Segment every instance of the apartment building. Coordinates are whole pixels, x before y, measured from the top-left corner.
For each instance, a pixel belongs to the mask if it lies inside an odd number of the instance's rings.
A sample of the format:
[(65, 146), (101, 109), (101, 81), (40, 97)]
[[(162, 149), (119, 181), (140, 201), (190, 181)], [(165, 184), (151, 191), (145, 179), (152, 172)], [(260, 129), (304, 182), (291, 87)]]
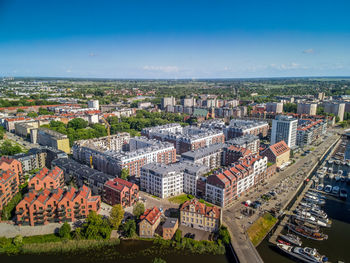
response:
[(196, 99), (192, 97), (188, 97), (181, 99), (181, 105), (184, 107), (191, 107), (196, 106)]
[(345, 103), (339, 102), (323, 102), (324, 112), (332, 114), (339, 117), (339, 121), (343, 121), (344, 117), (345, 107)]
[(317, 120), (307, 119), (299, 119), (298, 122), (297, 134), (296, 143), (299, 147), (303, 147), (309, 145), (316, 140), (321, 136), (325, 134), (327, 130), (327, 123), (326, 121), (321, 119)]
[(104, 186), (106, 182), (110, 180), (115, 178), (115, 176), (109, 175), (93, 169), (86, 165), (77, 162), (71, 159), (67, 158), (59, 158), (52, 161), (52, 167), (56, 166), (60, 168), (64, 171), (64, 179), (66, 183), (74, 182), (78, 187), (82, 187), (84, 185), (88, 186), (92, 191), (93, 194), (99, 195), (103, 196), (104, 192)]
[(163, 239), (168, 240), (172, 239), (175, 233), (178, 228), (178, 219), (176, 218), (167, 218), (163, 225), (162, 226), (162, 235)]
[(214, 232), (218, 230), (220, 226), (221, 218), (221, 209), (215, 206), (209, 207), (195, 199), (187, 201), (181, 205), (180, 210), (180, 224), (197, 229), (203, 230), (205, 231)]
[(214, 144), (207, 146), (208, 147), (198, 149), (198, 150), (186, 152), (181, 154), (181, 160), (194, 163), (203, 165), (208, 166), (210, 170), (214, 169), (221, 166), (222, 164), (222, 160), (224, 144), (220, 143), (216, 144)]
[(112, 205), (119, 204), (124, 208), (131, 206), (132, 206), (138, 201), (139, 197), (139, 187), (135, 184), (127, 181), (120, 178), (114, 178), (114, 179), (107, 181), (104, 186), (104, 191), (103, 199), (107, 204)]
[(0, 160), (0, 170), (1, 170), (5, 171), (10, 170), (17, 174), (19, 182), (20, 183), (24, 183), (23, 171), (22, 164), (17, 160), (16, 159), (4, 156), (2, 156)]
[(219, 119), (209, 119), (211, 120), (207, 120), (201, 123), (200, 126), (201, 128), (210, 129), (218, 129), (222, 130), (226, 127), (225, 122)]
[(225, 129), (225, 134), (226, 140), (230, 140), (230, 139), (243, 136), (247, 134), (250, 134), (258, 136), (259, 138), (263, 138), (267, 136), (268, 134), (269, 126), (267, 122), (261, 121), (241, 120), (235, 119), (230, 121), (230, 125)]
[(15, 123), (15, 134), (17, 135), (25, 138), (29, 136), (32, 129), (38, 129), (40, 124), (39, 121), (27, 121), (25, 122), (19, 122)]
[(160, 141), (166, 141), (172, 143), (176, 149), (177, 154), (181, 154), (185, 152), (199, 149), (208, 146), (212, 144), (220, 143), (224, 143), (225, 138), (223, 133), (221, 130), (213, 129), (207, 129), (195, 127), (190, 127), (180, 128), (178, 124), (168, 125), (158, 126), (150, 128), (146, 128), (141, 131), (141, 134), (146, 136), (152, 139), (156, 139)]
[(18, 173), (17, 173), (10, 169), (4, 171), (1, 167), (0, 172), (0, 216), (3, 209), (12, 199), (18, 192), (19, 190), (19, 178)]
[(179, 166), (175, 164), (171, 165), (167, 165), (155, 163), (151, 163), (143, 166), (141, 170), (141, 175), (140, 182), (141, 190), (161, 198), (166, 198), (178, 195), (183, 193), (183, 184), (184, 186), (183, 177), (183, 171)]
[(100, 196), (92, 196), (91, 191), (87, 186), (83, 186), (78, 190), (72, 187), (67, 190), (60, 188), (52, 190), (45, 189), (41, 191), (30, 190), (19, 203), (16, 207), (16, 223), (19, 225), (28, 225), (32, 226), (39, 225), (43, 225), (56, 222), (73, 222), (79, 219), (83, 219), (87, 217), (91, 211), (99, 212), (101, 203)]
[(317, 114), (317, 103), (312, 103), (302, 102), (297, 104), (297, 114), (315, 115)]
[(225, 169), (220, 169), (208, 177), (206, 183), (206, 200), (214, 204), (224, 207), (231, 203), (231, 202), (257, 184), (258, 184), (266, 178), (267, 161), (267, 157), (263, 157), (255, 154), (256, 155), (250, 155), (242, 158)]
[(148, 164), (142, 167), (141, 172), (140, 182), (140, 186), (141, 190), (161, 198), (166, 198), (184, 193), (195, 195), (197, 194), (197, 182), (199, 178), (204, 174), (209, 171), (209, 167), (205, 166), (188, 162), (181, 162), (177, 163), (168, 165), (156, 163)]
[(125, 145), (125, 148), (128, 148), (128, 151), (116, 151), (107, 149), (96, 145), (77, 143), (72, 146), (73, 158), (85, 164), (90, 164), (91, 159), (94, 168), (105, 173), (116, 175), (120, 174), (122, 169), (128, 169), (131, 176), (140, 176), (140, 171), (142, 166), (149, 163), (155, 162), (168, 164), (176, 161), (176, 151), (174, 147), (171, 143), (154, 140), (150, 140), (144, 137), (137, 137), (130, 139), (129, 144)]
[(298, 120), (293, 118), (292, 116), (278, 115), (272, 122), (271, 141), (271, 145), (281, 141), (285, 141), (289, 148), (294, 148), (296, 145), (297, 128), (298, 124)]
[(67, 135), (62, 134), (58, 132), (45, 128), (40, 128), (38, 129), (32, 129), (31, 132), (31, 142), (40, 144), (40, 145), (52, 147), (52, 148), (64, 151), (66, 153), (70, 153), (69, 139), (68, 139)]
[(261, 153), (262, 155), (267, 157), (269, 162), (275, 163), (277, 168), (281, 167), (289, 161), (290, 155), (290, 149), (287, 144), (283, 141), (274, 144), (270, 146)]
[(43, 189), (47, 189), (51, 190), (63, 187), (64, 185), (64, 175), (63, 170), (56, 166), (51, 170), (50, 171), (47, 167), (42, 168), (39, 172), (29, 179), (28, 186), (29, 189), (33, 189), (37, 191), (39, 191)]
[(143, 238), (151, 238), (155, 235), (155, 231), (159, 225), (161, 217), (161, 213), (159, 209), (158, 208), (154, 206), (155, 207), (146, 210), (142, 216), (141, 214), (140, 220), (141, 220), (139, 224), (139, 236)]
[(240, 137), (233, 138), (227, 141), (226, 142), (227, 145), (232, 145), (240, 148), (244, 148), (249, 150), (253, 153), (258, 153), (259, 151), (260, 144), (260, 140), (258, 136), (250, 134), (247, 134)]
[(19, 161), (22, 165), (23, 172), (29, 172), (33, 170), (40, 169), (42, 169), (46, 164), (46, 160), (47, 154), (46, 152), (36, 148), (32, 148), (26, 153), (22, 153), (14, 155), (13, 158), (14, 158)]
[(163, 99), (162, 97), (161, 103), (161, 107), (163, 110), (168, 106), (175, 106), (176, 104), (176, 99), (173, 97), (164, 97)]
[(252, 154), (252, 153), (249, 149), (232, 145), (227, 144), (224, 148), (223, 151), (223, 156), (222, 163), (226, 166), (230, 165), (235, 162), (242, 158), (243, 158)]
[(266, 112), (281, 113), (283, 112), (283, 103), (279, 102), (269, 102), (267, 103), (266, 104)]

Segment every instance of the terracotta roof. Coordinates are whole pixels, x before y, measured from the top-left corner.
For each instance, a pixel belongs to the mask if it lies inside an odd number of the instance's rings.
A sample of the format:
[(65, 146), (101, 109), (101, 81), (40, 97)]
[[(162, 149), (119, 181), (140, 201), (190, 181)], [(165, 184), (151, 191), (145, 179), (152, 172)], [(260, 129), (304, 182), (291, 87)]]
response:
[(133, 187), (135, 185), (132, 183), (127, 181), (120, 178), (115, 178), (115, 179), (107, 181), (105, 184), (105, 186), (107, 186), (118, 191), (123, 191), (123, 190), (125, 187), (129, 189)]
[(218, 207), (214, 206), (211, 207), (207, 206), (203, 203), (202, 203), (195, 199), (191, 199), (193, 200), (186, 201), (180, 208), (180, 210), (189, 211), (191, 206), (194, 206), (195, 210), (195, 212), (203, 215), (209, 218), (212, 211), (214, 213), (212, 217), (217, 219), (220, 218), (220, 210)]
[(151, 209), (147, 209), (144, 213), (145, 214), (141, 215), (140, 219), (143, 220), (145, 219), (146, 220), (152, 225), (156, 222), (161, 215), (161, 213), (159, 209), (155, 206)]
[(290, 149), (284, 141), (281, 141), (277, 143), (270, 146), (268, 149), (270, 149), (272, 153), (276, 156), (279, 156), (285, 153), (286, 151), (287, 153)]
[(0, 170), (0, 183), (6, 183), (6, 181), (7, 181), (11, 178), (16, 175), (12, 170), (8, 170), (4, 171), (5, 170)]

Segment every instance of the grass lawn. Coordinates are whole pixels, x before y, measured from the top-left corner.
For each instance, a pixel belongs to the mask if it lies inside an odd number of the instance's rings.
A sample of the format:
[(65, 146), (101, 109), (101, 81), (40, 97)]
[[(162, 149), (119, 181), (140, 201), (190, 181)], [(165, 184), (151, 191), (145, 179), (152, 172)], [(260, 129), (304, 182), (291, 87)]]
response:
[(60, 242), (61, 240), (62, 239), (58, 236), (54, 234), (48, 234), (46, 235), (41, 235), (33, 236), (23, 237), (23, 243), (26, 244), (39, 243), (56, 242)]
[(256, 246), (262, 241), (265, 236), (271, 229), (277, 221), (277, 218), (273, 217), (270, 213), (265, 213), (264, 215), (257, 220), (251, 225), (247, 231), (249, 237), (254, 246)]
[[(182, 194), (174, 197), (169, 198), (168, 201), (178, 204), (182, 204), (187, 201), (190, 200), (191, 200), (195, 197), (194, 196), (186, 194)], [(207, 202), (202, 199), (199, 199), (198, 201), (205, 204), (206, 206), (210, 207), (214, 206), (213, 205)]]
[(187, 201), (192, 199), (194, 197), (190, 198), (192, 196), (190, 196), (186, 194), (182, 194), (182, 195), (175, 196), (168, 199), (171, 202), (178, 204), (182, 204)]

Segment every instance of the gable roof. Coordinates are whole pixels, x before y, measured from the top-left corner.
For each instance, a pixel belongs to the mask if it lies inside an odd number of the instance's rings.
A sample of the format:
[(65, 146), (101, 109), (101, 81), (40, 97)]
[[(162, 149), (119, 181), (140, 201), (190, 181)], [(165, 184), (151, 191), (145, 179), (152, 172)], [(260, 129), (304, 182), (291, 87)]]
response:
[(155, 224), (158, 219), (161, 215), (161, 213), (159, 209), (155, 206), (153, 208), (149, 209), (148, 208), (140, 218), (142, 222), (142, 220), (147, 220), (151, 225)]
[(289, 151), (290, 149), (287, 144), (283, 141), (281, 141), (272, 145), (268, 148), (276, 157), (281, 155)]
[(200, 202), (196, 199), (191, 199), (193, 200), (186, 201), (180, 208), (180, 210), (184, 210), (189, 211), (191, 206), (194, 206), (195, 208), (195, 212), (196, 212), (203, 215), (207, 217), (210, 217), (211, 212), (213, 212), (213, 217), (219, 219), (220, 217), (220, 210), (218, 207), (214, 206), (210, 207), (205, 205), (205, 204)]

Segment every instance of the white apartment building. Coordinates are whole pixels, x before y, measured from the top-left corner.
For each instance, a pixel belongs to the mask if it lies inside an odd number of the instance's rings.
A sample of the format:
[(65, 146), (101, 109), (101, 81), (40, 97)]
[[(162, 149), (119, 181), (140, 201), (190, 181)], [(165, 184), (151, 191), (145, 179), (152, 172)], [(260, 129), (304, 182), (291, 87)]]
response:
[(289, 148), (294, 148), (296, 145), (297, 130), (298, 120), (290, 116), (280, 115), (279, 114), (272, 122), (271, 141), (271, 145), (281, 141), (285, 141)]

